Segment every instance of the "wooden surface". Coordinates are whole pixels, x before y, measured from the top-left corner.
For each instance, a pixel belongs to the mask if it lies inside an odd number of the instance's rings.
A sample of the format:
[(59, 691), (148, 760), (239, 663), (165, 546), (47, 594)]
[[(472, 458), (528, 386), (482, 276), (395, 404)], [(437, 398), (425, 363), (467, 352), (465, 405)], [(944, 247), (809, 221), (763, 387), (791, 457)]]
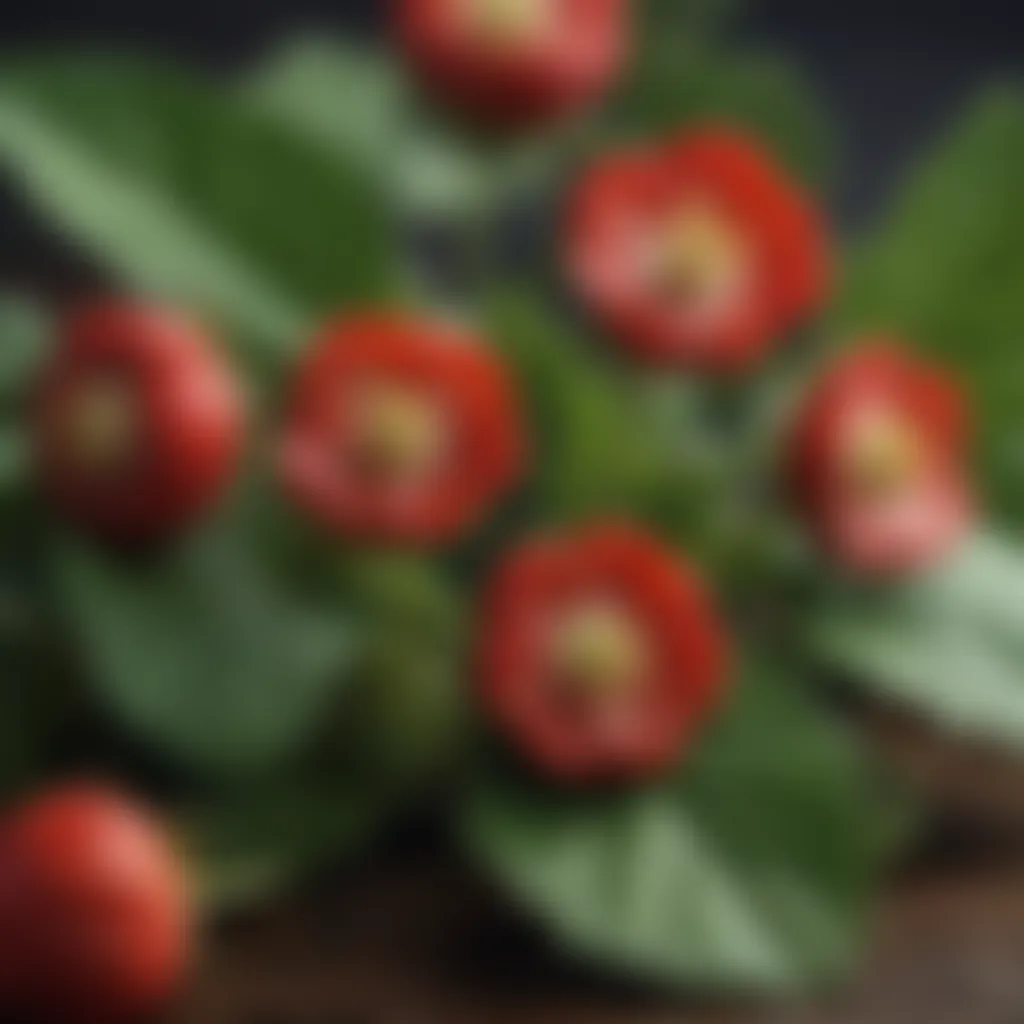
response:
[(339, 883), (321, 882), (312, 893), (231, 923), (209, 948), (203, 971), (174, 1024), (798, 1024), (1022, 1024), (1024, 1020), (1024, 850), (1009, 848), (960, 849), (946, 839), (893, 887), (879, 911), (875, 932), (860, 975), (846, 990), (807, 1006), (711, 1007), (636, 991), (572, 968), (522, 922), (518, 922), (466, 871), (436, 852), (391, 851)]

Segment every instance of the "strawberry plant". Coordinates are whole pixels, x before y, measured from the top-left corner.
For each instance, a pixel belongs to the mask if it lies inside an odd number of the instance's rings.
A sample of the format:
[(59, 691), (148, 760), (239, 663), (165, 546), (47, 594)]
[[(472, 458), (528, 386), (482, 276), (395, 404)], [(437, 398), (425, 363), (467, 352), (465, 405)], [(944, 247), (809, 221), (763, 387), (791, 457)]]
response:
[[(377, 50), (306, 37), (233, 82), (138, 58), (61, 53), (9, 61), (0, 72), (0, 163), (38, 219), (104, 281), (72, 295), (10, 295), (0, 306), (0, 681), (4, 711), (0, 786), (9, 805), (0, 835), (0, 933), (23, 939), (0, 972), (0, 1004), (68, 1021), (85, 1011), (110, 1019), (164, 1002), (185, 975), (193, 917), (270, 895), (367, 844), (411, 810), (434, 812), (472, 862), (572, 955), (663, 986), (764, 993), (818, 987), (853, 967), (880, 882), (913, 818), (832, 697), (842, 686), (916, 717), (954, 745), (963, 734), (1017, 752), (1024, 741), (1024, 692), (1016, 677), (1024, 576), (1010, 530), (1019, 512), (1011, 339), (1024, 325), (1019, 293), (1024, 102), (1010, 89), (979, 107), (866, 242), (848, 246), (830, 229), (821, 188), (833, 163), (825, 117), (792, 69), (727, 44), (719, 5), (649, 1), (641, 13), (616, 0), (397, 0), (390, 34)], [(129, 848), (114, 879), (107, 832)], [(57, 920), (73, 920), (90, 943), (72, 941)]]

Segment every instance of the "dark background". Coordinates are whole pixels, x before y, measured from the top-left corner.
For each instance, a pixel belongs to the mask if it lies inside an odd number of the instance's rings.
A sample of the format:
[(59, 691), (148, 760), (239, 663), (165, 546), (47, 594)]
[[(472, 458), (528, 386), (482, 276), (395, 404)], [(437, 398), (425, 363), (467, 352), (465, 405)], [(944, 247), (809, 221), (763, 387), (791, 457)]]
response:
[[(1024, 72), (1024, 1), (1015, 0), (749, 0), (739, 28), (745, 38), (783, 50), (807, 70), (832, 112), (844, 143), (845, 169), (836, 202), (847, 223), (863, 220), (908, 160), (947, 120), (966, 94), (991, 77)], [(177, 54), (217, 65), (237, 62), (259, 52), (286, 31), (308, 27), (369, 28), (380, 22), (387, 0), (150, 0), (25, 0), (5, 6), (0, 16), (0, 39), (6, 47), (58, 42), (123, 43)]]

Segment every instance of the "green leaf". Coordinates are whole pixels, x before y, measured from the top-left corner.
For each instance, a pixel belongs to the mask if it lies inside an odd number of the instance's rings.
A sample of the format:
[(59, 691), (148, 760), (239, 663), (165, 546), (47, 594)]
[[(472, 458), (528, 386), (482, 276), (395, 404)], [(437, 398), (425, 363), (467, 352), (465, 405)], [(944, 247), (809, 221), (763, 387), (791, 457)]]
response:
[(34, 396), (34, 386), (49, 348), (50, 334), (48, 322), (42, 310), (29, 298), (13, 293), (0, 293), (0, 500), (23, 494), (31, 473), (29, 426), (31, 419), (29, 407)]
[(340, 738), (367, 775), (396, 788), (420, 791), (451, 766), (460, 753), (466, 724), (465, 663), (465, 613), (456, 589), (428, 561), (404, 555), (385, 553), (352, 556), (346, 567), (346, 596), (360, 611), (364, 635), (339, 727)]
[(67, 722), (70, 699), (55, 663), (60, 659), (54, 650), (51, 630), (42, 630), (37, 598), (12, 569), (7, 557), (0, 557), (0, 706), (4, 710), (0, 720), (0, 801), (5, 801), (30, 784), (51, 764), (55, 750), (60, 750), (59, 731)]
[(1024, 746), (1024, 572), (1024, 554), (1015, 543), (989, 534), (975, 537), (943, 563), (903, 583), (848, 592), (821, 606), (810, 627), (811, 646), (825, 667), (876, 696), (903, 705), (948, 730), (1014, 749)]
[(0, 802), (18, 794), (67, 757), (69, 729), (79, 727), (81, 704), (67, 670), (67, 648), (54, 639), (61, 634), (53, 610), (52, 594), (39, 567), (45, 538), (37, 508), (6, 505), (3, 510), (4, 529), (0, 531), (0, 740)]
[(342, 698), (326, 711), (315, 741), (304, 748), (297, 764), (268, 780), (225, 791), (185, 809), (183, 819), (197, 856), (203, 896), (214, 907), (232, 906), (267, 896), (302, 875), (367, 842), (411, 801), (434, 795), (429, 788), (460, 752), (465, 723), (462, 616), (455, 593), (425, 559), (398, 554), (355, 554), (345, 559), (343, 596), (345, 604), (358, 609), (362, 638)]
[(0, 293), (0, 414), (22, 410), (31, 392), (32, 386), (41, 368), (49, 348), (50, 332), (46, 316), (36, 303), (26, 297), (12, 293)]
[(862, 765), (842, 734), (817, 714), (802, 693), (762, 668), (744, 681), (722, 714), (673, 776), (653, 786), (629, 791), (572, 794), (529, 780), (508, 764), (491, 768), (467, 800), (464, 831), (470, 848), (487, 870), (569, 950), (642, 978), (702, 989), (787, 989), (830, 979), (846, 967), (857, 943), (868, 894), (888, 827)]
[(0, 422), (0, 498), (6, 498), (13, 494), (20, 494), (23, 490), (23, 484), (31, 478), (32, 459), (25, 430), (21, 424), (8, 424)]
[(60, 713), (47, 703), (66, 698), (39, 663), (26, 661), (25, 651), (12, 651), (8, 638), (0, 637), (0, 655), (4, 660), (0, 675), (0, 704), (3, 708), (3, 718), (0, 724), (0, 802), (5, 803), (35, 782), (52, 763), (57, 738)]
[(360, 777), (346, 768), (337, 773), (307, 768), (252, 789), (223, 793), (179, 810), (178, 819), (185, 838), (186, 851), (194, 858), (199, 900), (207, 911), (228, 911), (276, 895), (294, 881), (368, 840), (383, 816), (380, 795), (372, 781)]
[(769, 460), (766, 446), (772, 414), (746, 409), (758, 395), (749, 388), (717, 391), (706, 383), (650, 375), (605, 357), (596, 341), (579, 335), (567, 318), (545, 308), (537, 297), (524, 292), (494, 297), (487, 308), (487, 332), (500, 349), (517, 380), (533, 435), (530, 479), (522, 510), (533, 523), (564, 523), (619, 516), (645, 522), (669, 541), (680, 544), (713, 576), (723, 592), (757, 589), (791, 571), (785, 523), (768, 501), (763, 471)]
[(488, 331), (518, 379), (520, 392), (528, 403), (526, 418), (533, 431), (532, 474), (535, 501), (544, 516), (559, 521), (595, 515), (635, 515), (678, 526), (703, 496), (698, 481), (688, 479), (690, 470), (697, 468), (682, 454), (676, 459), (655, 428), (654, 410), (629, 388), (624, 377), (570, 327), (566, 320), (546, 311), (537, 300), (524, 294), (494, 298), (487, 311)]
[(994, 90), (975, 104), (949, 135), (926, 160), (853, 262), (838, 322), (844, 334), (881, 331), (903, 336), (962, 375), (978, 419), (980, 471), (998, 514), (1012, 525), (1024, 525), (1024, 450), (1019, 435), (1020, 410), (1024, 401), (1024, 363), (1019, 340), (1024, 332), (1024, 196), (1024, 98), (1019, 90)]
[(697, 560), (722, 593), (745, 598), (771, 590), (803, 570), (802, 549), (789, 517), (776, 501), (774, 472), (781, 427), (789, 415), (793, 387), (789, 372), (760, 375), (756, 382), (709, 382), (650, 372), (602, 350), (598, 339), (581, 335), (568, 317), (544, 306), (539, 296), (523, 291), (492, 296), (485, 314), (487, 333), (502, 352), (517, 381), (533, 436), (530, 480), (522, 509), (536, 522), (561, 523), (620, 516), (644, 522)]
[(835, 143), (827, 115), (820, 107), (813, 89), (790, 62), (767, 55), (728, 53), (703, 45), (698, 38), (681, 39), (669, 33), (651, 40), (610, 114), (613, 132), (630, 136), (656, 136), (710, 123), (724, 123), (748, 131), (769, 147), (786, 166), (809, 182), (819, 183), (830, 178), (834, 160)]
[(337, 697), (354, 659), (357, 646), (352, 623), (338, 607), (315, 605), (291, 593), (238, 538), (212, 531), (194, 537), (188, 545), (148, 561), (119, 561), (70, 540), (56, 546), (55, 575), (66, 618), (78, 634), (91, 687), (104, 706), (139, 737), (194, 772), (235, 775), (262, 770), (289, 757), (316, 730), (324, 710)]
[(641, 56), (648, 53), (650, 47), (663, 43), (667, 45), (683, 45), (696, 39), (704, 40), (719, 34), (730, 22), (744, 5), (744, 0), (645, 0), (634, 15), (637, 22), (637, 34), (642, 48)]
[(0, 162), (56, 226), (128, 286), (189, 304), (225, 322), (260, 353), (283, 353), (297, 345), (308, 322), (343, 303), (371, 301), (389, 293), (394, 283), (389, 226), (375, 187), (363, 173), (341, 158), (328, 159), (283, 126), (200, 79), (170, 67), (125, 59), (55, 57), (9, 63), (0, 74)]
[(419, 87), (408, 79), (400, 64), (384, 53), (320, 36), (303, 36), (288, 42), (243, 84), (243, 94), (257, 108), (306, 137), (326, 154), (356, 163), (380, 182), (401, 212), (420, 217), (465, 215), (491, 207), (544, 179), (576, 143), (579, 133), (574, 131), (510, 140), (474, 137), (461, 126), (447, 124), (424, 105)]

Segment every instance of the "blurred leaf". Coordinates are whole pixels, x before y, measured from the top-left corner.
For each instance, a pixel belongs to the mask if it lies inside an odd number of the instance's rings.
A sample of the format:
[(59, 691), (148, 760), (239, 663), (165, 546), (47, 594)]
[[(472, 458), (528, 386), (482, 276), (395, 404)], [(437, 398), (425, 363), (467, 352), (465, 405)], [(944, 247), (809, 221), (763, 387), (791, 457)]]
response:
[(402, 631), (409, 639), (428, 644), (446, 643), (458, 634), (461, 624), (461, 609), (455, 593), (430, 558), (389, 550), (357, 551), (346, 553), (341, 570), (343, 589), (352, 600), (357, 602), (370, 622), (379, 623), (382, 629), (394, 628)]
[(745, 0), (644, 0), (634, 16), (638, 20), (637, 31), (642, 46), (647, 47), (663, 42), (667, 45), (683, 45), (696, 39), (704, 40), (721, 32), (745, 5)]
[(400, 64), (381, 52), (324, 37), (310, 36), (295, 38), (274, 55), (244, 85), (244, 93), (253, 105), (300, 133), (333, 157), (355, 162), (384, 185), (393, 202), (405, 213), (421, 216), (470, 214), (509, 198), (552, 173), (557, 161), (575, 144), (577, 132), (565, 131), (509, 141), (474, 137), (462, 126), (444, 123), (422, 103), (421, 90), (407, 79)]
[(0, 532), (0, 742), (0, 802), (37, 780), (43, 772), (68, 755), (67, 730), (80, 725), (78, 698), (67, 666), (68, 654), (66, 645), (54, 639), (60, 636), (53, 607), (53, 595), (40, 568), (47, 538), (37, 506), (30, 501), (2, 505), (3, 528)]
[(0, 293), (0, 500), (21, 494), (31, 474), (28, 428), (35, 381), (46, 355), (50, 338), (46, 317), (38, 306), (26, 297), (12, 293)]
[(241, 542), (213, 531), (195, 537), (187, 546), (150, 561), (120, 562), (70, 540), (59, 545), (54, 552), (57, 583), (69, 623), (78, 631), (92, 688), (106, 707), (139, 736), (193, 771), (230, 775), (261, 770), (288, 757), (317, 728), (325, 708), (337, 697), (355, 657), (354, 627), (337, 608), (314, 606), (292, 597)]
[(0, 803), (37, 778), (59, 749), (53, 738), (68, 715), (68, 696), (59, 685), (60, 675), (55, 664), (60, 656), (53, 643), (52, 630), (44, 629), (38, 596), (11, 563), (11, 559), (5, 551), (0, 557), (0, 706), (4, 710), (0, 720)]
[(395, 155), (393, 149), (407, 114), (408, 99), (402, 77), (396, 65), (364, 47), (319, 36), (299, 36), (274, 51), (242, 84), (241, 94), (256, 107), (295, 126), (319, 144), (326, 145), (344, 158), (349, 155), (369, 170), (385, 168)]
[(13, 492), (20, 493), (22, 484), (31, 477), (32, 460), (23, 424), (8, 424), (0, 421), (0, 498), (5, 498)]
[(705, 497), (697, 482), (687, 480), (692, 466), (683, 458), (674, 462), (669, 445), (657, 432), (653, 410), (633, 393), (611, 365), (604, 365), (596, 346), (590, 350), (565, 319), (543, 309), (536, 300), (523, 294), (495, 298), (487, 313), (489, 331), (518, 379), (520, 392), (528, 401), (527, 420), (533, 431), (531, 458), (535, 497), (544, 515), (559, 520), (595, 515), (637, 514), (675, 527), (686, 520), (688, 512)]
[(642, 978), (703, 989), (785, 989), (831, 978), (846, 966), (855, 949), (872, 881), (890, 828), (861, 764), (844, 736), (817, 714), (799, 691), (762, 668), (747, 679), (674, 776), (652, 786), (630, 791), (571, 793), (525, 779), (509, 765), (492, 769), (471, 793), (464, 829), (471, 849), (495, 877), (570, 950)]
[(184, 819), (198, 857), (205, 898), (216, 906), (234, 905), (261, 898), (373, 838), (389, 819), (408, 807), (411, 800), (431, 796), (430, 787), (461, 751), (465, 718), (461, 614), (456, 595), (425, 559), (397, 554), (356, 554), (345, 559), (344, 602), (358, 610), (361, 640), (342, 699), (324, 710), (317, 738), (303, 751), (298, 763), (263, 783), (225, 792), (188, 810)]
[(531, 471), (525, 504), (533, 524), (621, 516), (646, 522), (671, 542), (678, 543), (715, 579), (718, 590), (733, 595), (761, 590), (793, 572), (788, 521), (773, 504), (774, 478), (764, 479), (776, 462), (769, 446), (777, 441), (772, 395), (764, 393), (780, 383), (763, 374), (755, 386), (716, 386), (672, 376), (654, 376), (605, 358), (596, 340), (581, 336), (566, 316), (545, 308), (537, 298), (524, 292), (493, 297), (487, 312), (488, 333), (504, 354), (527, 404), (526, 419), (531, 428)]
[(997, 512), (1015, 525), (1024, 525), (1024, 451), (1019, 426), (1024, 397), (1024, 353), (1019, 342), (1024, 333), (1024, 156), (1024, 95), (1007, 89), (981, 98), (914, 176), (891, 213), (853, 262), (845, 298), (837, 319), (844, 332), (882, 331), (901, 335), (949, 365), (964, 378), (979, 421), (981, 471)]
[(50, 337), (47, 318), (37, 304), (28, 298), (14, 293), (0, 293), (0, 412), (9, 412), (12, 406), (22, 408), (30, 394), (31, 388), (47, 354)]
[(360, 44), (318, 35), (302, 35), (289, 40), (275, 50), (243, 82), (242, 91), (256, 106), (294, 120), (311, 134), (376, 165), (390, 157), (392, 144), (406, 114), (407, 98), (405, 84), (399, 67), (382, 54)]
[(383, 813), (374, 783), (347, 770), (333, 776), (322, 770), (289, 773), (254, 789), (224, 793), (180, 811), (179, 819), (189, 853), (195, 860), (200, 902), (208, 912), (230, 910), (275, 895), (309, 871), (324, 867), (331, 858), (345, 853), (370, 838)]
[(854, 591), (820, 607), (811, 627), (811, 643), (816, 655), (832, 672), (882, 698), (894, 701), (950, 730), (1012, 748), (1024, 746), (1024, 553), (1018, 545), (992, 534), (975, 537), (941, 565), (903, 583)]
[(830, 177), (833, 167), (835, 142), (826, 112), (821, 109), (816, 92), (790, 61), (768, 55), (728, 53), (701, 45), (699, 39), (680, 40), (670, 33), (651, 41), (610, 113), (612, 129), (617, 135), (654, 137), (709, 123), (725, 123), (746, 130), (760, 139), (789, 168), (809, 182), (820, 183)]
[(391, 239), (376, 189), (365, 175), (341, 158), (330, 159), (273, 120), (182, 71), (126, 59), (111, 60), (57, 57), (9, 63), (0, 74), (0, 159), (41, 210), (106, 268), (135, 288), (192, 305), (224, 321), (247, 342), (273, 354), (293, 349), (308, 321), (345, 302), (372, 300), (388, 293), (393, 283)]
[(339, 727), (339, 735), (367, 774), (394, 787), (420, 790), (437, 781), (438, 775), (450, 767), (461, 751), (465, 722), (465, 615), (457, 591), (428, 561), (410, 556), (383, 553), (350, 557), (346, 570), (346, 597), (360, 611), (363, 637)]
[(52, 685), (52, 680), (38, 663), (42, 658), (29, 659), (26, 650), (13, 650), (9, 638), (0, 636), (0, 658), (4, 659), (0, 673), (0, 704), (4, 708), (0, 723), (0, 806), (34, 782), (52, 761), (54, 753), (54, 733), (61, 717), (60, 710), (51, 706), (54, 701), (64, 696)]

